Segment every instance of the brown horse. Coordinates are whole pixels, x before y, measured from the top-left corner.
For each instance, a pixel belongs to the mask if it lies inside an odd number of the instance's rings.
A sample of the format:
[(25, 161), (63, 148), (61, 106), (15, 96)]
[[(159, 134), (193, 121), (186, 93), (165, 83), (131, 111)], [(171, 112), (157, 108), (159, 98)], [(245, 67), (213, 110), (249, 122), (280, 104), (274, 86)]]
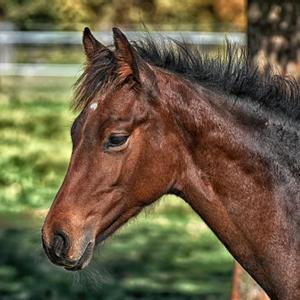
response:
[(90, 262), (95, 245), (110, 236), (127, 221), (164, 194), (172, 193), (180, 196), (199, 214), (233, 255), (264, 289), (272, 299), (300, 299), (300, 135), (300, 89), (293, 80), (258, 73), (234, 51), (228, 51), (226, 60), (205, 57), (197, 47), (191, 47), (175, 42), (158, 44), (151, 39), (129, 43), (126, 37), (118, 29), (113, 28), (114, 48), (106, 47), (96, 40), (88, 29), (84, 30), (83, 42), (87, 60), (86, 68), (77, 85), (75, 106), (82, 110), (74, 122), (71, 131), (73, 150), (67, 174), (44, 223), (42, 234), (44, 248), (51, 261), (70, 270), (80, 270)]

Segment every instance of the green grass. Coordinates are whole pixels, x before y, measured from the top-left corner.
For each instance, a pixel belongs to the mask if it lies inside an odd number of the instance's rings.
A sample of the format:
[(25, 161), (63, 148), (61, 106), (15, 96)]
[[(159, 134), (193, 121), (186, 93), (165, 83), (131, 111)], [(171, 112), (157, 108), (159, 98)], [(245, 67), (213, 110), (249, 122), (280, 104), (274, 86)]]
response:
[[(232, 268), (232, 258), (216, 238), (182, 200), (170, 196), (164, 198), (151, 213), (151, 217), (143, 214), (124, 228), (117, 234), (103, 245), (98, 245), (90, 267), (76, 274), (70, 273), (50, 264), (43, 253), (40, 245), (39, 222), (23, 224), (26, 216), (15, 222), (12, 214), (1, 219), (8, 218), (5, 225), (5, 230), (0, 231), (0, 299), (121, 299), (152, 299), (229, 299)], [(22, 213), (17, 219), (22, 218)]]
[(30, 78), (0, 78), (0, 251), (0, 299), (119, 299), (123, 300), (140, 299), (229, 299), (233, 261), (230, 255), (194, 212), (180, 198), (165, 196), (154, 209), (141, 214), (136, 221), (131, 222), (114, 237), (103, 245), (97, 248), (90, 268), (75, 275), (52, 265), (45, 256), (41, 248), (40, 237), (41, 220), (31, 216), (35, 209), (48, 208), (64, 176), (67, 166), (71, 149), (69, 130), (74, 115), (69, 108), (73, 79)]

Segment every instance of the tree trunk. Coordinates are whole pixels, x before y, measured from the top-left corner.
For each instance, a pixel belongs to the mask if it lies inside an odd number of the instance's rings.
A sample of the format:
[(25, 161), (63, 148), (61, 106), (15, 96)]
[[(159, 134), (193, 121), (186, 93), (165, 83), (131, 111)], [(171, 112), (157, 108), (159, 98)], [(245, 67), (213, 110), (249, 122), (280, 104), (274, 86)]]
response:
[(262, 289), (252, 278), (239, 264), (238, 262), (235, 262), (233, 277), (232, 281), (232, 285), (231, 300), (270, 300), (269, 298)]
[(241, 280), (241, 276), (243, 271), (241, 266), (240, 266), (238, 262), (235, 262), (233, 275), (232, 282), (231, 300), (241, 300), (240, 296)]
[[(263, 71), (268, 71), (271, 66), (271, 71), (281, 74), (294, 76), (300, 82), (300, 0), (248, 0), (248, 8), (247, 12), (248, 18), (248, 28), (247, 32), (248, 44), (248, 53), (250, 57), (259, 68)], [(265, 300), (270, 299), (240, 265), (236, 262), (234, 271), (232, 292), (231, 299), (234, 300)]]
[(295, 76), (300, 81), (300, 0), (248, 0), (248, 51), (250, 56), (258, 66), (264, 70), (269, 69), (268, 63), (272, 65), (272, 71), (282, 74)]

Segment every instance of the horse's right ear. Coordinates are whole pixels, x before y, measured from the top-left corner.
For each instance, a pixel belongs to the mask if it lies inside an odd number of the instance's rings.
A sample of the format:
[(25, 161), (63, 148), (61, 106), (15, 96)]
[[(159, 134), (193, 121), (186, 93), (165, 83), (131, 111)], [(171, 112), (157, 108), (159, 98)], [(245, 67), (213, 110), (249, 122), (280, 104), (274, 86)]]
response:
[(86, 55), (88, 59), (91, 59), (94, 55), (97, 52), (108, 48), (99, 42), (92, 34), (89, 28), (87, 27), (85, 27), (83, 33), (83, 44), (85, 52)]

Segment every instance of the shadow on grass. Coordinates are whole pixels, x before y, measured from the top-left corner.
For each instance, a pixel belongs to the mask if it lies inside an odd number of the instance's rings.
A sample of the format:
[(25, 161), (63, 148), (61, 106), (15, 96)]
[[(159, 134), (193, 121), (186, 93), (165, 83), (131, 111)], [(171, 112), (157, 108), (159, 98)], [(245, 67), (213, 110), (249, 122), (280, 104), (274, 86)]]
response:
[(232, 258), (201, 221), (197, 219), (190, 213), (190, 218), (185, 217), (181, 218), (182, 207), (164, 208), (156, 217), (146, 218), (141, 218), (120, 232), (116, 237), (97, 247), (91, 265), (85, 270), (75, 273), (65, 271), (51, 264), (41, 250), (39, 225), (36, 230), (29, 228), (20, 229), (22, 221), (14, 229), (10, 226), (0, 232), (0, 299), (120, 299), (124, 300), (135, 299), (229, 299), (232, 265)]

